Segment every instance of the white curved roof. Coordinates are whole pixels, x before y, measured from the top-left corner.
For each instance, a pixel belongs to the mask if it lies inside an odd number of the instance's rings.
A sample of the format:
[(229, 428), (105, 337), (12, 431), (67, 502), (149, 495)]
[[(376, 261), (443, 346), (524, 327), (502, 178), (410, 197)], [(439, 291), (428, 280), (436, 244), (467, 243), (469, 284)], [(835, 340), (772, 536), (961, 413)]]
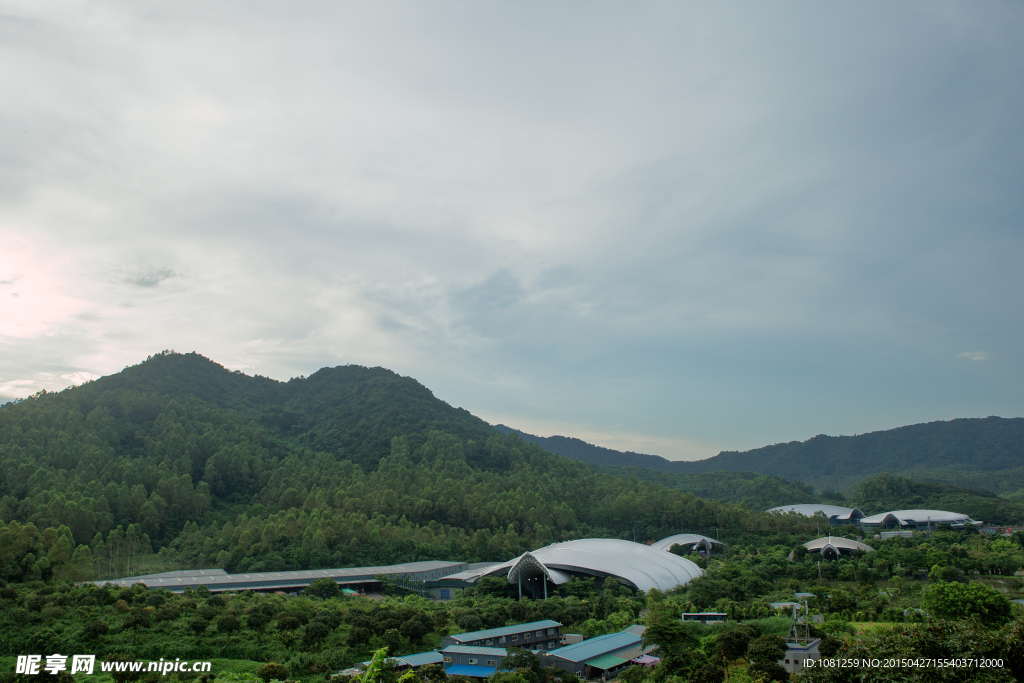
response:
[(975, 523), (968, 515), (959, 513), (937, 510), (916, 510), (903, 510), (880, 513), (869, 517), (865, 517), (861, 520), (861, 524), (882, 524), (889, 518), (895, 518), (889, 521), (898, 521), (902, 524), (913, 523), (926, 523), (930, 519), (933, 524), (940, 524)]
[(715, 539), (704, 536), (695, 534), (677, 534), (660, 540), (653, 543), (649, 547), (657, 550), (670, 551), (671, 547), (675, 545), (686, 546), (693, 546), (703, 541), (707, 543), (723, 546), (727, 545)]
[(794, 512), (801, 515), (810, 517), (820, 511), (827, 517), (837, 517), (841, 519), (847, 519), (854, 511), (861, 512), (856, 508), (848, 508), (839, 506), (816, 504), (800, 504), (794, 505), (781, 506), (767, 510), (768, 513), (778, 513), (783, 514)]
[[(694, 563), (684, 558), (645, 545), (619, 539), (581, 539), (551, 545), (532, 551), (501, 565), (487, 569), (486, 574), (499, 574), (517, 567), (521, 563), (528, 565), (542, 564), (553, 581), (558, 584), (569, 578), (563, 572), (577, 572), (601, 576), (615, 576), (644, 591), (654, 588), (664, 591), (686, 584), (703, 575), (703, 571)], [(515, 580), (513, 573), (509, 572), (510, 583)]]
[(874, 548), (866, 544), (842, 537), (827, 536), (813, 540), (803, 544), (808, 550), (815, 551), (819, 551), (827, 546), (831, 546), (838, 550), (862, 550), (866, 552), (873, 552)]

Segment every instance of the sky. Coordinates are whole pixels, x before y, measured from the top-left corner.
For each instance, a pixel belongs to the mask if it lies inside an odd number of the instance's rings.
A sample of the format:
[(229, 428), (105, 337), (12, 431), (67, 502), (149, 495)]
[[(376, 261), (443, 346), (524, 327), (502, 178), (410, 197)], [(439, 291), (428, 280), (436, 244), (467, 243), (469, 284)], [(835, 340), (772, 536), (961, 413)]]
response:
[(450, 404), (532, 434), (574, 436), (608, 447), (688, 460), (823, 434), (853, 434), (954, 417), (1024, 416), (1024, 5), (1017, 2), (435, 2), (60, 2), (7, 0), (0, 13), (0, 402), (62, 388), (118, 371), (164, 349), (200, 353), (230, 368), (285, 380), (339, 364), (380, 365), (417, 379)]

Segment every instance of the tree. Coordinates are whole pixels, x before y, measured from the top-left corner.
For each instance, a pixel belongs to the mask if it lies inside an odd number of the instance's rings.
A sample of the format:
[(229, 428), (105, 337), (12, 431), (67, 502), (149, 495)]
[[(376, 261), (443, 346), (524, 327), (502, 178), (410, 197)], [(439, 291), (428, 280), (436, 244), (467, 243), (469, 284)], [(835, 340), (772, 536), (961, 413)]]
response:
[(253, 612), (248, 615), (246, 619), (246, 626), (250, 629), (261, 633), (267, 626), (271, 620), (270, 616), (261, 612)]
[(528, 669), (538, 673), (541, 662), (540, 657), (529, 650), (523, 648), (513, 647), (506, 650), (506, 655), (502, 661), (502, 668), (514, 670), (519, 669)]
[(231, 614), (226, 614), (218, 619), (217, 624), (217, 631), (223, 633), (232, 633), (238, 631), (241, 625), (237, 617)]
[(743, 629), (734, 629), (721, 633), (716, 636), (716, 649), (720, 657), (730, 661), (740, 658), (746, 653), (751, 640), (751, 636), (749, 632)]
[(290, 672), (285, 666), (271, 662), (263, 665), (257, 670), (256, 675), (265, 683), (269, 683), (274, 680), (283, 681), (288, 679)]
[(396, 629), (389, 629), (382, 634), (381, 638), (390, 653), (397, 653), (401, 648), (401, 633)]
[(993, 589), (979, 583), (941, 582), (928, 586), (922, 596), (921, 606), (934, 618), (950, 620), (958, 620), (974, 617), (980, 619), (982, 623), (997, 626), (1004, 624), (1011, 618), (1011, 605), (1008, 599)]
[(187, 627), (190, 630), (194, 632), (197, 638), (201, 636), (207, 629), (209, 622), (201, 617), (195, 617), (188, 622)]
[(303, 590), (304, 594), (315, 597), (320, 597), (325, 599), (336, 598), (341, 592), (337, 583), (329, 578), (321, 578), (314, 581)]
[(753, 640), (748, 647), (747, 652), (747, 656), (753, 663), (776, 663), (784, 657), (787, 650), (784, 639), (777, 635), (773, 634), (768, 634), (759, 637)]
[(403, 623), (400, 629), (401, 634), (414, 642), (419, 642), (431, 629), (424, 623), (422, 618), (415, 617), (407, 620)]
[(110, 632), (108, 626), (102, 621), (95, 620), (86, 625), (84, 632), (85, 637), (89, 640), (96, 640)]
[(303, 635), (303, 644), (307, 647), (313, 646), (325, 640), (329, 636), (330, 631), (327, 625), (320, 621), (314, 620), (305, 627)]

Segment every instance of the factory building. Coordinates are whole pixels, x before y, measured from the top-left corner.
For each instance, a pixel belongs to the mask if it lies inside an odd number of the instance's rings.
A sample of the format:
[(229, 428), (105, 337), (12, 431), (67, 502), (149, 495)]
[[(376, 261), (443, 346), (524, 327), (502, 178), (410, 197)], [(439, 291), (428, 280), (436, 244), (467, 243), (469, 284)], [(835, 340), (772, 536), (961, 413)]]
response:
[(644, 626), (633, 626), (621, 632), (591, 638), (575, 644), (565, 646), (544, 654), (542, 665), (564, 669), (584, 679), (598, 678), (606, 674), (613, 674), (631, 665), (631, 661), (653, 650), (653, 646), (644, 647), (642, 642)]
[(379, 576), (384, 576), (411, 590), (426, 591), (426, 583), (470, 568), (466, 562), (423, 561), (397, 565), (349, 568), (271, 572), (255, 572), (243, 574), (228, 574), (223, 569), (203, 570), (185, 570), (138, 576), (123, 579), (96, 581), (97, 585), (111, 584), (124, 587), (140, 583), (145, 584), (149, 588), (162, 588), (177, 593), (183, 592), (187, 588), (196, 589), (203, 585), (212, 592), (245, 590), (294, 592), (303, 589), (317, 579), (328, 578), (341, 586), (362, 590), (376, 590), (380, 585)]
[(552, 650), (560, 644), (562, 623), (550, 620), (544, 620), (522, 624), (453, 635), (443, 636), (441, 640), (442, 647), (453, 646), (465, 646), (507, 648), (516, 647), (534, 650)]

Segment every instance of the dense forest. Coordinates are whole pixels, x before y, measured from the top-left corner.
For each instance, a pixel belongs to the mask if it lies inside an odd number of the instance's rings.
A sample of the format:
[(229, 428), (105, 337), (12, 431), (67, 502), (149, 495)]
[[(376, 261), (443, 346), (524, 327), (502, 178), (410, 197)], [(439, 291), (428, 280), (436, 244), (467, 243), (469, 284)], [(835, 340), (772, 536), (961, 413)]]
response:
[[(398, 655), (437, 648), (443, 635), (541, 619), (557, 619), (568, 632), (593, 637), (641, 623), (647, 625), (646, 640), (659, 648), (663, 663), (653, 669), (629, 668), (619, 676), (623, 683), (663, 683), (786, 680), (773, 665), (780, 638), (792, 627), (787, 611), (772, 609), (771, 602), (793, 600), (796, 592), (811, 594), (807, 606), (824, 620), (811, 626), (827, 656), (979, 656), (1003, 658), (1005, 665), (997, 671), (960, 670), (952, 680), (1018, 680), (1024, 673), (1024, 624), (1009, 600), (1024, 595), (1024, 582), (1013, 573), (1024, 565), (1021, 535), (993, 539), (973, 531), (940, 530), (928, 535), (871, 542), (877, 550), (824, 563), (798, 543), (809, 534), (777, 538), (778, 544), (732, 546), (714, 559), (694, 558), (707, 572), (703, 578), (668, 592), (634, 593), (611, 578), (598, 587), (593, 579), (575, 578), (546, 600), (516, 600), (510, 585), (502, 578), (486, 578), (448, 603), (428, 600), (385, 582), (385, 600), (343, 595), (331, 580), (318, 581), (297, 596), (243, 592), (212, 596), (205, 588), (176, 595), (161, 589), (119, 588), (35, 580), (0, 585), (0, 665), (25, 652), (92, 652), (101, 658), (214, 660), (219, 674), (249, 672), (268, 680), (320, 681), (383, 648)], [(565, 683), (576, 683), (563, 672), (519, 671), (494, 683), (540, 683), (555, 674)], [(682, 611), (722, 611), (729, 617), (726, 623), (708, 626), (679, 622)], [(861, 680), (823, 670), (801, 673), (803, 680)], [(444, 683), (444, 671), (426, 669), (417, 674), (416, 683)], [(397, 672), (386, 668), (380, 683), (397, 683)], [(920, 676), (900, 680), (940, 680), (923, 670)], [(150, 674), (142, 683), (157, 682)]]
[[(1006, 659), (999, 672), (957, 672), (960, 680), (1010, 680), (1024, 676), (1024, 625), (1008, 599), (1023, 597), (1024, 539), (946, 529), (910, 538), (866, 539), (876, 551), (824, 563), (800, 545), (823, 532), (824, 519), (765, 514), (762, 509), (778, 502), (807, 502), (816, 495), (809, 485), (752, 472), (644, 475), (652, 470), (597, 466), (556, 455), (437, 400), (422, 384), (380, 368), (339, 367), (283, 382), (231, 372), (196, 354), (162, 353), (122, 372), (70, 389), (0, 406), (0, 667), (27, 652), (93, 652), (103, 657), (213, 659), (222, 671), (312, 683), (383, 648), (398, 654), (431, 649), (448, 633), (544, 618), (557, 619), (571, 631), (594, 637), (643, 622), (647, 643), (658, 646), (663, 662), (653, 669), (631, 668), (621, 674), (622, 683), (786, 680), (774, 662), (790, 620), (769, 606), (800, 591), (811, 593), (810, 608), (826, 619), (813, 627), (826, 652), (916, 656), (972, 653)], [(516, 600), (504, 579), (485, 579), (447, 604), (429, 601), (386, 583), (384, 601), (338, 595), (335, 584), (313, 586), (301, 596), (187, 592), (105, 587), (83, 582), (172, 569), (219, 566), (231, 572), (383, 564), (425, 559), (502, 560), (555, 541), (597, 536), (649, 541), (687, 530), (717, 536), (729, 546), (715, 558), (694, 557), (707, 574), (668, 593), (637, 594), (613, 581), (573, 580), (547, 601)], [(867, 512), (925, 504), (961, 510), (990, 521), (1020, 519), (1020, 502), (886, 473), (868, 479), (846, 495), (821, 492), (816, 499), (861, 506)], [(525, 656), (516, 670), (497, 674), (494, 683), (544, 683), (553, 677)], [(731, 619), (717, 626), (682, 625), (678, 612), (723, 610)], [(799, 675), (807, 681), (851, 680), (843, 672), (818, 670)], [(445, 672), (425, 667), (415, 682), (444, 683)], [(398, 683), (398, 673), (386, 666), (379, 683)], [(0, 683), (28, 681), (0, 671)], [(853, 527), (830, 532), (855, 536)]]
[(563, 436), (539, 437), (498, 425), (499, 430), (518, 433), (523, 439), (565, 456), (599, 466), (640, 468), (668, 474), (693, 475), (721, 471), (754, 473), (805, 482), (819, 489), (849, 492), (862, 480), (887, 472), (926, 480), (991, 491), (1001, 495), (1024, 497), (1024, 418), (989, 417), (982, 419), (959, 419), (946, 422), (940, 421), (851, 436), (816, 436), (808, 440), (777, 444), (743, 452), (723, 452), (713, 457), (693, 462), (670, 461), (658, 456), (616, 451)]
[(446, 406), (415, 381), (381, 369), (350, 367), (329, 369), (285, 383), (230, 372), (198, 355), (168, 353), (81, 387), (0, 406), (0, 575), (8, 581), (87, 576), (105, 578), (164, 568), (224, 567), (228, 572), (378, 564), (425, 559), (502, 560), (555, 541), (592, 536), (655, 539), (687, 530), (717, 533), (724, 539), (765, 539), (815, 526), (809, 519), (781, 519), (745, 507), (710, 501), (654, 483), (604, 474), (490, 428), (466, 412)]

